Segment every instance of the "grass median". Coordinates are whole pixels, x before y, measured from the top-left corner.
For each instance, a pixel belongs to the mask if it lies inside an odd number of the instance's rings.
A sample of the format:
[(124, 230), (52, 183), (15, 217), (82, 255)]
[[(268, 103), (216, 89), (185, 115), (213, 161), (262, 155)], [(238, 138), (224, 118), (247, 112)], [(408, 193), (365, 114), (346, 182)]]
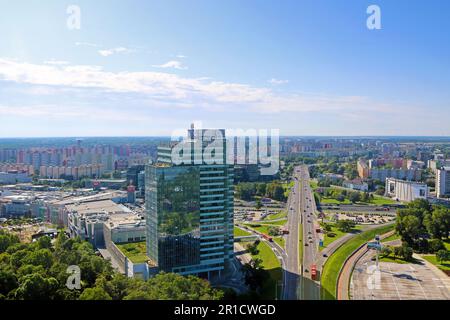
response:
[(323, 268), (321, 279), (322, 299), (325, 300), (336, 300), (336, 290), (337, 280), (341, 269), (345, 261), (358, 247), (374, 238), (378, 234), (384, 234), (390, 231), (394, 228), (393, 224), (386, 226), (384, 226), (361, 233), (350, 239), (338, 248), (327, 260)]

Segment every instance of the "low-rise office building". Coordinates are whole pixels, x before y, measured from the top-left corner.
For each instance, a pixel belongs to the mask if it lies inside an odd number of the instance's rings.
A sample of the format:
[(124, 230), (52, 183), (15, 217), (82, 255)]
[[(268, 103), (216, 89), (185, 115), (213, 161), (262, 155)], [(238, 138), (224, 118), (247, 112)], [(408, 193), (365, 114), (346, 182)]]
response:
[(398, 179), (392, 178), (387, 178), (385, 187), (386, 195), (394, 199), (399, 201), (408, 202), (412, 201), (416, 199), (427, 199), (428, 195), (428, 188), (427, 184), (410, 181), (406, 181)]

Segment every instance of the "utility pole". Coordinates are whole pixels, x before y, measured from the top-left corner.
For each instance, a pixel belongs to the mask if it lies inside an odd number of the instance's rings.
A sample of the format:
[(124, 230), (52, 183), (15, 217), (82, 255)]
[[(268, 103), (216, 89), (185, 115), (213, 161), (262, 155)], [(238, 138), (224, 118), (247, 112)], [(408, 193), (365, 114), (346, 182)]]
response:
[(376, 234), (375, 239), (377, 243), (376, 254), (376, 269), (378, 272), (379, 268), (379, 252), (381, 248), (380, 240), (380, 236)]

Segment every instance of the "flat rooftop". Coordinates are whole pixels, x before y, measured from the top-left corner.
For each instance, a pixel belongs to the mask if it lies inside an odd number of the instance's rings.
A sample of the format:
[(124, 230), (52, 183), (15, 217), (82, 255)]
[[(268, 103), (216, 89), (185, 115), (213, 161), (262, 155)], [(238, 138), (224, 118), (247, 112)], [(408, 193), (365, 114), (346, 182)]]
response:
[(111, 229), (120, 228), (126, 228), (140, 226), (145, 227), (145, 220), (140, 216), (136, 214), (132, 213), (121, 213), (117, 214), (111, 215), (107, 223), (109, 228)]
[(116, 245), (122, 253), (134, 263), (144, 263), (150, 260), (147, 256), (146, 251), (146, 244), (145, 240), (140, 242), (129, 243), (121, 244), (116, 244)]
[(116, 203), (111, 200), (101, 200), (99, 201), (95, 201), (76, 204), (71, 204), (66, 206), (67, 210), (72, 212), (76, 212), (82, 215), (89, 215), (101, 213), (117, 214), (120, 213), (131, 213), (132, 211), (128, 208), (122, 205)]

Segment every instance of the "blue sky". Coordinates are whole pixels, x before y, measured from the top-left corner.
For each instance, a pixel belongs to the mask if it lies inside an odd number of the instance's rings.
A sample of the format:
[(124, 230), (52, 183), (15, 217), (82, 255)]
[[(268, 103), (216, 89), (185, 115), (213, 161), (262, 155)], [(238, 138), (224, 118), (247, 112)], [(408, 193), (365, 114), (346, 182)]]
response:
[[(75, 136), (166, 135), (177, 129), (187, 127), (191, 121), (202, 121), (204, 127), (278, 129), (282, 135), (450, 135), (450, 40), (450, 1), (312, 0), (305, 1), (243, 0), (212, 1), (204, 0), (117, 1), (113, 0), (79, 1), (0, 1), (0, 137), (41, 136)], [(369, 30), (366, 26), (367, 6), (377, 4), (381, 10), (382, 30)], [(81, 30), (67, 29), (68, 5), (77, 5), (81, 10)]]

